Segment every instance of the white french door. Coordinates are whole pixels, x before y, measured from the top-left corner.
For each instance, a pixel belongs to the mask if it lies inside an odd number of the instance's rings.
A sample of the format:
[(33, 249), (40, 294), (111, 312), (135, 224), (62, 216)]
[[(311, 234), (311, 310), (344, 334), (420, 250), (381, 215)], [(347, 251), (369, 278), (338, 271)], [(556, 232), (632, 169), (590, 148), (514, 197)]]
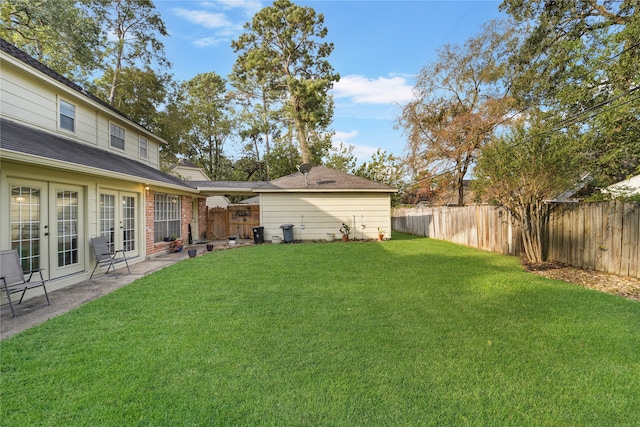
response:
[(83, 187), (66, 184), (19, 180), (19, 182), (10, 182), (10, 213), (11, 247), (18, 250), (23, 268), (25, 270), (42, 268), (46, 278), (53, 279), (85, 270), (84, 259), (85, 245), (83, 224), (84, 212)]
[(126, 251), (128, 257), (137, 256), (139, 253), (138, 242), (139, 242), (136, 224), (138, 220), (137, 195), (134, 193), (106, 190), (101, 190), (99, 197), (99, 229), (100, 235), (106, 237), (111, 251), (120, 250)]

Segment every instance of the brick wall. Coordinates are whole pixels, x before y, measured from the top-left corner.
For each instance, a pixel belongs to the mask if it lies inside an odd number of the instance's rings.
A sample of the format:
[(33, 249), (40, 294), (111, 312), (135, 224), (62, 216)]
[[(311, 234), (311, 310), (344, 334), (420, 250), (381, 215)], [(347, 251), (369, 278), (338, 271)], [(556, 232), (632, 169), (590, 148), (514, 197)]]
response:
[(181, 196), (181, 235), (180, 237), (183, 241), (185, 245), (188, 244), (188, 229), (192, 219), (192, 196)]
[(206, 239), (210, 239), (210, 236), (206, 236), (207, 225), (208, 215), (208, 209), (206, 205), (206, 198), (198, 198), (198, 224), (199, 228), (198, 233), (198, 239), (202, 238)]
[[(148, 190), (146, 195), (145, 204), (146, 228), (145, 232), (146, 246), (146, 255), (150, 256), (161, 253), (166, 253), (171, 243), (172, 242), (154, 242), (154, 198), (155, 192), (152, 190)], [(192, 206), (193, 196), (183, 196), (181, 198), (181, 234), (179, 237), (186, 244), (188, 241), (188, 228), (192, 221)], [(206, 198), (198, 198), (198, 230), (192, 230), (193, 242), (200, 240), (206, 231), (207, 223), (207, 213)]]
[(168, 242), (162, 242), (154, 243), (154, 198), (155, 192), (152, 190), (147, 190), (145, 198), (145, 222), (146, 226), (145, 230), (146, 256), (151, 256), (160, 253), (166, 253), (170, 243)]

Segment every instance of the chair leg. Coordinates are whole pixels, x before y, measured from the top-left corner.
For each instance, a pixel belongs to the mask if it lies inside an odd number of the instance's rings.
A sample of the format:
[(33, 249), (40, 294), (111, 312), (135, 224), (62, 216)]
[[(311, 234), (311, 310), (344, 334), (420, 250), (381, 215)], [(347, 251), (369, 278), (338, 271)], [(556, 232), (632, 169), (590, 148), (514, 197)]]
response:
[(50, 306), (50, 301), (48, 295), (48, 291), (47, 293), (46, 287), (43, 282), (42, 286), (44, 290), (46, 299), (49, 306)]
[(125, 263), (126, 266), (129, 274), (131, 274), (128, 264), (128, 262), (125, 256), (124, 257), (124, 252), (123, 255)]
[(18, 304), (19, 306), (22, 302), (27, 290), (29, 289), (26, 287), (25, 287), (22, 292), (20, 299), (18, 302)]
[(90, 280), (92, 279), (93, 275), (94, 275), (96, 270), (100, 263), (97, 261), (92, 272), (91, 277), (90, 275)]
[(116, 266), (113, 262), (112, 260), (110, 264), (110, 265), (107, 271), (107, 274), (112, 265), (114, 270), (114, 275), (116, 279), (118, 278)]
[(3, 279), (5, 291), (8, 301), (12, 313), (12, 317), (16, 317), (15, 313), (8, 288), (6, 284)]

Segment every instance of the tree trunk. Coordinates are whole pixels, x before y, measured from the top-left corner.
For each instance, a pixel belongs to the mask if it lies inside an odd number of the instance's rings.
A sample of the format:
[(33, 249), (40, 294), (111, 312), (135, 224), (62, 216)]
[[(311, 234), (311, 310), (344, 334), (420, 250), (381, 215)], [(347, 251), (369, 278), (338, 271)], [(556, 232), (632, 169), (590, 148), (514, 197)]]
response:
[(310, 158), (311, 158), (309, 150), (306, 130), (306, 126), (299, 113), (301, 109), (300, 105), (301, 101), (297, 96), (291, 95), (289, 100), (294, 122), (295, 129), (296, 128), (300, 152), (302, 159), (302, 163), (310, 163)]
[(115, 106), (116, 90), (119, 83), (119, 73), (122, 67), (122, 59), (124, 48), (124, 43), (123, 36), (121, 36), (118, 42), (117, 52), (115, 64), (113, 71), (113, 76), (111, 88), (109, 98), (109, 105)]
[(296, 125), (298, 133), (298, 138), (302, 160), (302, 163), (311, 163), (311, 157), (308, 145), (307, 137), (306, 132), (304, 125), (300, 120), (296, 120)]
[(520, 222), (524, 249), (527, 259), (532, 262), (540, 262), (544, 261), (543, 250), (544, 231), (547, 223), (548, 213), (548, 208), (539, 202), (532, 202), (534, 203), (526, 204), (518, 209), (518, 215)]
[(464, 176), (459, 176), (457, 180), (458, 194), (458, 206), (464, 206)]

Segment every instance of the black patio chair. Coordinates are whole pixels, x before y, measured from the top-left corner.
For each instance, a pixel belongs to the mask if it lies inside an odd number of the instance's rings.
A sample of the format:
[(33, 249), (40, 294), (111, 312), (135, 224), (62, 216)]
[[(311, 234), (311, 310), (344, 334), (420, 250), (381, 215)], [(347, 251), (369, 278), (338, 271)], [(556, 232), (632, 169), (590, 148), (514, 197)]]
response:
[(91, 245), (97, 260), (90, 278), (91, 279), (95, 273), (97, 268), (100, 267), (109, 266), (104, 274), (108, 274), (112, 266), (116, 280), (118, 277), (116, 270), (116, 264), (119, 263), (124, 262), (129, 273), (131, 274), (125, 252), (124, 250), (118, 250), (112, 253), (111, 254), (106, 238), (103, 236), (91, 238)]
[[(43, 288), (48, 306), (50, 303), (41, 269), (24, 272), (22, 268), (17, 249), (0, 251), (0, 280), (2, 283), (2, 289), (5, 293), (12, 312), (13, 317), (17, 317), (16, 316), (11, 295), (21, 293), (20, 299), (16, 304), (21, 304), (25, 295), (27, 290), (39, 287)], [(34, 279), (35, 272), (39, 274), (41, 280), (31, 280), (37, 279), (37, 275)], [(28, 279), (24, 279), (26, 274), (29, 274)]]

